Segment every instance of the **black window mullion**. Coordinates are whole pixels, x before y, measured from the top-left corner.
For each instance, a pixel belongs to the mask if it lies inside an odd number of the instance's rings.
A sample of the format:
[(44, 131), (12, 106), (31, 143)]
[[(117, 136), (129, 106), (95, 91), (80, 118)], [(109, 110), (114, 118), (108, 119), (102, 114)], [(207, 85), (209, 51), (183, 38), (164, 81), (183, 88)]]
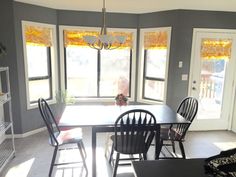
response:
[(50, 76), (43, 76), (41, 77), (31, 77), (27, 79), (30, 81), (41, 80), (50, 79)]
[(151, 80), (156, 81), (160, 81), (164, 82), (166, 80), (162, 78), (146, 77), (145, 76), (145, 80)]
[(64, 79), (65, 85), (65, 90), (67, 90), (67, 57), (66, 53), (67, 53), (66, 47), (64, 47), (64, 73), (65, 81)]
[(156, 99), (144, 97), (144, 99), (154, 101), (163, 102), (163, 100)]
[(97, 65), (97, 75), (98, 73), (97, 78), (97, 96), (99, 99), (100, 95), (100, 86), (101, 72), (101, 52), (102, 51), (98, 50)]
[(51, 59), (51, 48), (49, 47), (47, 47), (47, 56), (48, 66), (47, 64), (48, 68), (49, 82), (50, 87), (49, 91), (50, 90), (49, 98), (51, 99), (53, 94), (52, 91), (52, 66), (51, 62), (52, 64)]
[(144, 61), (143, 76), (143, 81), (142, 92), (142, 96), (143, 100), (145, 97), (145, 86), (146, 78), (145, 80), (146, 74), (146, 69), (147, 55), (147, 49), (145, 49), (144, 52)]
[(132, 77), (132, 73), (131, 75), (132, 71), (132, 49), (130, 49), (130, 62), (129, 75), (129, 97), (131, 97), (131, 89)]

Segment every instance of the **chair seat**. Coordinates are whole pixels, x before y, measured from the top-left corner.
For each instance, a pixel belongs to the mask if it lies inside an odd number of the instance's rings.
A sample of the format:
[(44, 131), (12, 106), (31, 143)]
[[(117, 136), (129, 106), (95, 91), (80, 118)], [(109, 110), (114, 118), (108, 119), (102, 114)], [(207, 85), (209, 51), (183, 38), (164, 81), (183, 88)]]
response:
[[(71, 128), (73, 129), (65, 130), (60, 131), (60, 134), (56, 133), (55, 132), (55, 136), (57, 137), (57, 140), (59, 144), (60, 145), (72, 143), (77, 143), (81, 141), (82, 141), (82, 132), (81, 128)], [(50, 144), (52, 145), (51, 141)]]
[(181, 140), (181, 135), (177, 133), (174, 129), (165, 128), (161, 128), (160, 135), (160, 139), (164, 140), (168, 140), (179, 141)]
[[(113, 149), (116, 151), (125, 154), (137, 154), (145, 152), (145, 138), (143, 136), (139, 135), (140, 136), (135, 135), (125, 136), (122, 144), (122, 139), (120, 135), (117, 136), (117, 146), (116, 147), (115, 141), (115, 135), (113, 135), (112, 134), (111, 139), (115, 145), (113, 146), (118, 148)], [(133, 142), (136, 142), (134, 143), (132, 143), (131, 139), (133, 139)], [(125, 146), (123, 145), (126, 144)]]

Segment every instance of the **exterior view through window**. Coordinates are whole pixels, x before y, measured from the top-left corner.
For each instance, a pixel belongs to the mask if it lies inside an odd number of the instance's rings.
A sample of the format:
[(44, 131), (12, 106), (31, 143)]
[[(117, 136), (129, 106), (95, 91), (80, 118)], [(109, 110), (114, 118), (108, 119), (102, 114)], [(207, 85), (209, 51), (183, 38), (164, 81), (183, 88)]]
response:
[[(75, 30), (64, 30), (64, 40), (65, 62), (65, 86), (68, 94), (73, 97), (80, 98), (114, 98), (118, 93), (122, 93), (127, 96), (130, 96), (131, 92), (130, 86), (131, 86), (132, 45), (133, 41), (133, 37), (131, 32), (122, 32), (123, 35), (127, 36), (127, 40), (120, 48), (113, 50), (98, 50), (90, 48), (83, 40), (83, 36), (87, 35), (92, 33), (96, 35), (99, 34), (95, 31)], [(116, 35), (116, 31), (112, 34)]]
[(141, 29), (141, 49), (142, 55), (141, 53), (142, 71), (143, 75), (142, 76), (142, 84), (140, 84), (141, 89), (140, 94), (141, 100), (148, 100), (153, 101), (164, 102), (166, 93), (167, 81), (168, 58), (168, 52), (170, 36), (170, 29), (160, 29)]
[[(232, 40), (230, 39), (221, 39), (207, 38), (203, 38), (201, 42), (201, 67), (200, 86), (199, 99), (201, 103), (198, 119), (202, 119), (211, 118), (213, 119), (220, 118), (224, 89), (224, 85), (226, 70), (229, 60), (231, 56)], [(207, 109), (208, 114), (205, 113)]]
[(48, 100), (52, 100), (55, 94), (55, 80), (57, 80), (53, 77), (55, 70), (56, 64), (54, 63), (55, 53), (55, 47), (53, 47), (54, 41), (55, 26), (53, 25), (29, 22), (22, 22), (23, 35), (25, 58), (24, 56), (25, 62), (26, 83), (27, 101), (28, 106), (37, 102), (38, 98), (42, 97), (43, 98)]
[(50, 68), (51, 62), (50, 51), (50, 47), (44, 46), (36, 46), (28, 44), (27, 43), (26, 47), (28, 62), (28, 71), (29, 91), (29, 95), (30, 101), (31, 103), (35, 102), (41, 97), (48, 99), (52, 98), (51, 83), (51, 72)]

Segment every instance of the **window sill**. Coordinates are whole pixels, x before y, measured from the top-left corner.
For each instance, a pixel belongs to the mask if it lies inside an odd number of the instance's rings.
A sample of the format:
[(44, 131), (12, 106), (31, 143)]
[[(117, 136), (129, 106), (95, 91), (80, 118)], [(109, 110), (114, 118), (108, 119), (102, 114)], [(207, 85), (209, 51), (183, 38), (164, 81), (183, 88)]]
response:
[[(34, 103), (30, 104), (30, 102), (27, 106), (27, 110), (29, 110), (33, 109), (38, 108), (38, 103)], [(50, 100), (47, 100), (47, 102), (50, 106), (52, 104), (56, 104), (56, 100), (54, 99)]]
[(144, 99), (138, 99), (137, 102), (147, 104), (164, 104), (164, 102), (157, 101)]
[[(79, 103), (94, 104), (92, 103), (97, 104), (99, 103), (104, 104), (114, 104), (115, 102), (115, 98), (77, 98), (73, 100), (72, 103), (73, 104), (81, 104)], [(128, 102), (132, 102), (135, 100), (132, 98), (128, 98)], [(69, 102), (66, 104), (70, 104), (70, 100)]]

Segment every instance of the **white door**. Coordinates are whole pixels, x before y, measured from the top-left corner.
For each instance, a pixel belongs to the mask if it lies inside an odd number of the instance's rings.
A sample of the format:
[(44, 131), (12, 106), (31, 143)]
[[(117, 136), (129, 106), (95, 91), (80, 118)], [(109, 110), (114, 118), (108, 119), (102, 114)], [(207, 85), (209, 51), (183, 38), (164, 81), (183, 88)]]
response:
[(235, 89), (234, 79), (235, 75), (235, 54), (236, 48), (235, 44), (236, 40), (236, 31), (232, 30), (202, 29), (194, 29), (193, 38), (192, 51), (191, 64), (189, 86), (189, 95), (193, 96), (198, 98), (199, 103), (199, 107), (197, 116), (191, 126), (191, 130), (222, 130), (229, 129), (231, 125), (232, 118)]

